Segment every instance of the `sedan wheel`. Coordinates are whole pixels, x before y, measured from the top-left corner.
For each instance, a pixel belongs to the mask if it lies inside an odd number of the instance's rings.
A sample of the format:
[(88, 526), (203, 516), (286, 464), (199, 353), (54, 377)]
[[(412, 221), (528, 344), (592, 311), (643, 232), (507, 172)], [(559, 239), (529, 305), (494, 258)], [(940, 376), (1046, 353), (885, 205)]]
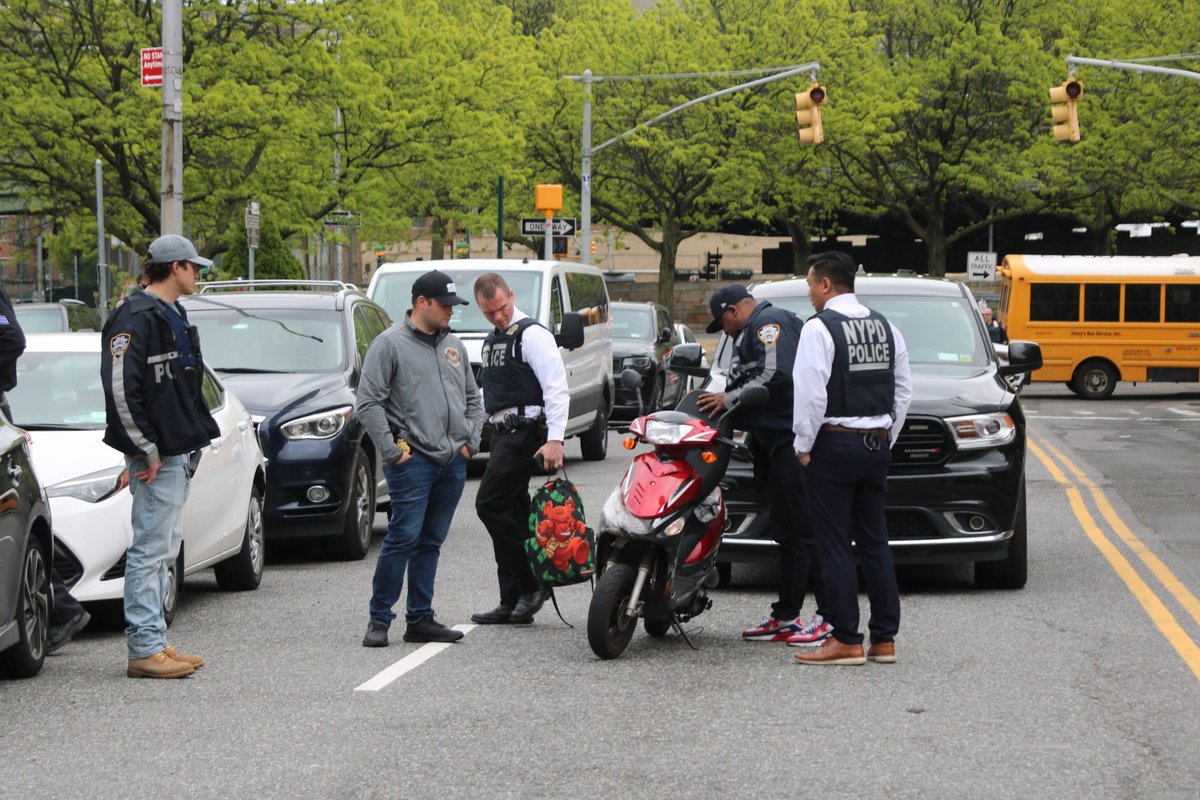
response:
[(241, 549), (236, 555), (216, 565), (214, 571), (219, 587), (225, 590), (252, 590), (257, 588), (261, 582), (265, 561), (265, 540), (262, 517), (262, 500), (259, 487), (253, 486), (248, 503), (247, 517)]
[(15, 644), (0, 654), (0, 675), (18, 678), (32, 677), (40, 670), (46, 655), (49, 619), (50, 591), (49, 571), (44, 553), (36, 540), (30, 539), (25, 554), (20, 575), (21, 585), (17, 600), (16, 619), (19, 637)]

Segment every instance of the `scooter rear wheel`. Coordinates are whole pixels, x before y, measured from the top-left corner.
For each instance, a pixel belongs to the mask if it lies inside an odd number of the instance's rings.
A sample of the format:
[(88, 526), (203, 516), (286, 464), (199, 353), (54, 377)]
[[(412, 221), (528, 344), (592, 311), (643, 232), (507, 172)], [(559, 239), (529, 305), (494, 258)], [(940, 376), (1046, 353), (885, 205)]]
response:
[(589, 644), (596, 655), (603, 659), (612, 659), (621, 655), (628, 645), (636, 629), (637, 618), (628, 615), (626, 611), (635, 581), (636, 571), (632, 566), (625, 564), (615, 564), (605, 570), (598, 581), (589, 609), (587, 630)]

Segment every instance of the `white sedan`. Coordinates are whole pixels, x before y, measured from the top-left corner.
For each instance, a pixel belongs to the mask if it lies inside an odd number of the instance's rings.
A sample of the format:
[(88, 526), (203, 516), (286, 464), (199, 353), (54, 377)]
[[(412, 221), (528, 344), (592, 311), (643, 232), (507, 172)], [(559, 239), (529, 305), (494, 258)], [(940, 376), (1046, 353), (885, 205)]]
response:
[[(101, 338), (99, 333), (29, 334), (27, 348), (18, 362), (18, 386), (7, 394), (16, 425), (31, 433), (33, 466), (50, 499), (56, 545), (54, 566), (75, 597), (83, 602), (121, 599), (123, 595), (125, 552), (133, 540), (130, 521), (132, 499), (123, 455), (102, 442), (106, 418), (100, 371)], [(262, 521), (263, 457), (251, 419), (243, 404), (206, 368), (202, 396), (222, 432), (204, 450), (184, 511), (182, 550), (172, 570), (164, 607), (168, 621), (173, 617), (183, 585), (182, 576), (213, 566), (220, 587), (235, 590), (256, 589), (261, 579), (265, 557)]]

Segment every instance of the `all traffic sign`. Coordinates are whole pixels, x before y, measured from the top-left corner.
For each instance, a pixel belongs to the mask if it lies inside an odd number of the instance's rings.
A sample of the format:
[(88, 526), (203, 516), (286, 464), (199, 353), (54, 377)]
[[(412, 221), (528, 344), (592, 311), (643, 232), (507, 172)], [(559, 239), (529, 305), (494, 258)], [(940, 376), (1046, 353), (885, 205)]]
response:
[[(551, 233), (556, 236), (574, 236), (577, 230), (576, 218), (564, 218), (553, 218)], [(521, 231), (523, 236), (544, 236), (546, 219), (542, 218), (521, 218)]]
[(140, 52), (141, 86), (146, 87), (158, 87), (163, 85), (163, 47), (142, 48)]
[(967, 271), (969, 280), (986, 281), (990, 282), (996, 280), (996, 254), (992, 252), (983, 252), (973, 251), (968, 253)]

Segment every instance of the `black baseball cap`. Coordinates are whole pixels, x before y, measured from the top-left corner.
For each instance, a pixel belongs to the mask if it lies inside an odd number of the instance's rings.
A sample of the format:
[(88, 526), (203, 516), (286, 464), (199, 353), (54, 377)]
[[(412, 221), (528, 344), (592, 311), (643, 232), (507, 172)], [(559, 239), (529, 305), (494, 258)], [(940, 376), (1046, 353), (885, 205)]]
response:
[(710, 299), (710, 309), (713, 319), (706, 328), (706, 333), (715, 333), (723, 329), (719, 320), (727, 307), (752, 296), (742, 284), (732, 284), (716, 290)]
[(412, 298), (422, 297), (448, 305), (469, 305), (468, 301), (456, 295), (456, 285), (450, 276), (440, 271), (435, 270), (422, 275), (415, 280), (412, 286)]

